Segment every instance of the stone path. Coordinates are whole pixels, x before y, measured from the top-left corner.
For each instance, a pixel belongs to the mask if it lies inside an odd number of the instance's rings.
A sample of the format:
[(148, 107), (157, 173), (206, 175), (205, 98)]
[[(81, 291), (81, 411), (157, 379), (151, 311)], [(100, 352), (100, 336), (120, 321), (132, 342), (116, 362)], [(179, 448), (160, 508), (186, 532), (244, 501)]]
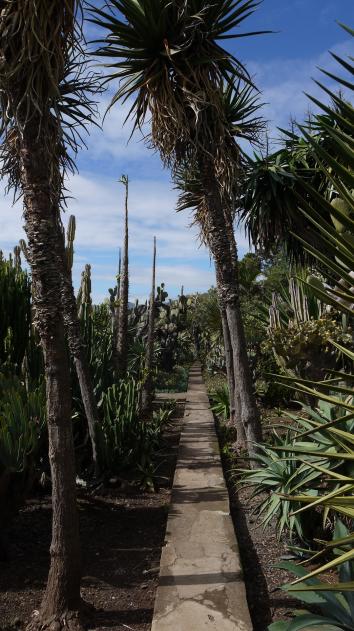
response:
[(151, 631), (252, 631), (252, 626), (246, 599), (246, 595), (237, 543), (229, 510), (228, 494), (224, 480), (214, 422), (199, 364), (195, 364), (191, 370), (186, 400), (185, 415), (172, 494), (172, 502), (169, 513), (165, 543), (161, 557), (160, 576)]

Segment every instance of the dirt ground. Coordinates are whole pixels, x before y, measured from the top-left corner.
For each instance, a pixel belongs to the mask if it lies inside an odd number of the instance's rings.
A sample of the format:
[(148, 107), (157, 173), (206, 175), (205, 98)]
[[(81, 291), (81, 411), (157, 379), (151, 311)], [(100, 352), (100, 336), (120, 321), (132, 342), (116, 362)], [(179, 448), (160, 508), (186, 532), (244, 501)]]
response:
[[(164, 441), (159, 458), (158, 480), (159, 488), (157, 493), (144, 493), (127, 484), (123, 493), (120, 488), (102, 488), (92, 493), (80, 490), (78, 499), (83, 559), (82, 597), (95, 607), (88, 629), (97, 631), (108, 629), (112, 631), (146, 631), (150, 629), (158, 577), (161, 550), (164, 540), (171, 489), (176, 460), (183, 409), (179, 404), (179, 412), (173, 425), (165, 432)], [(23, 630), (33, 610), (39, 607), (48, 572), (51, 519), (51, 509), (50, 496), (41, 495), (30, 499), (13, 522), (8, 539), (8, 562), (0, 562), (0, 631)]]

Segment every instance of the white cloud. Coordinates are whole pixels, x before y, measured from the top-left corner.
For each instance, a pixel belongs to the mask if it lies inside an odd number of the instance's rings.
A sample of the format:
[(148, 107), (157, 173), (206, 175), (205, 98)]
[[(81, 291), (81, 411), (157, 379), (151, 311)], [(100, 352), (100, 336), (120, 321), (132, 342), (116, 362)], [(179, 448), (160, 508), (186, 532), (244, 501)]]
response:
[[(68, 201), (68, 211), (64, 219), (66, 223), (69, 214), (76, 215), (77, 227), (74, 278), (77, 286), (84, 262), (92, 262), (94, 296), (97, 301), (107, 295), (106, 288), (113, 284), (116, 271), (119, 247), (122, 241), (124, 197), (124, 187), (117, 182), (120, 172), (127, 172), (131, 178), (129, 202), (130, 227), (131, 297), (147, 295), (149, 291), (152, 239), (155, 234), (158, 240), (158, 279), (165, 282), (172, 296), (183, 283), (188, 291), (204, 290), (214, 282), (214, 274), (207, 251), (199, 246), (196, 227), (190, 228), (189, 213), (175, 213), (176, 195), (160, 168), (158, 157), (154, 157), (137, 133), (127, 145), (132, 128), (130, 123), (122, 125), (131, 105), (115, 105), (103, 122), (103, 130), (93, 127), (87, 142), (89, 151), (82, 153), (83, 168), (80, 175), (73, 175), (67, 185), (73, 198)], [(318, 95), (319, 90), (311, 80), (311, 75), (319, 76), (318, 65), (333, 71), (337, 65), (326, 52), (313, 59), (275, 59), (268, 62), (250, 64), (250, 71), (256, 75), (255, 81), (263, 91), (263, 100), (268, 102), (264, 113), (270, 119), (272, 133), (278, 125), (287, 127), (290, 115), (302, 121), (310, 104), (303, 91)], [(0, 195), (0, 247), (7, 252), (23, 237), (21, 203), (12, 207), (12, 197)], [(352, 41), (346, 41), (333, 48), (340, 55), (350, 54), (353, 49)], [(248, 243), (243, 233), (237, 231), (237, 238), (241, 256), (248, 248)], [(105, 93), (99, 108), (102, 116), (109, 102), (110, 94)], [(116, 180), (110, 176), (112, 164), (117, 175)]]
[[(283, 58), (275, 59), (265, 62), (251, 62), (248, 66), (256, 84), (262, 92), (262, 100), (265, 104), (263, 115), (270, 123), (270, 134), (279, 136), (277, 127), (288, 128), (290, 120), (294, 119), (298, 122), (303, 122), (309, 109), (315, 112), (316, 106), (307, 98), (306, 93), (325, 101), (329, 99), (321, 89), (311, 78), (315, 78), (335, 91), (338, 91), (338, 84), (327, 78), (320, 72), (319, 68), (323, 68), (335, 74), (343, 74), (337, 62), (326, 51), (312, 59), (294, 58)], [(352, 40), (347, 40), (331, 48), (338, 55), (344, 57), (354, 53), (354, 46)]]

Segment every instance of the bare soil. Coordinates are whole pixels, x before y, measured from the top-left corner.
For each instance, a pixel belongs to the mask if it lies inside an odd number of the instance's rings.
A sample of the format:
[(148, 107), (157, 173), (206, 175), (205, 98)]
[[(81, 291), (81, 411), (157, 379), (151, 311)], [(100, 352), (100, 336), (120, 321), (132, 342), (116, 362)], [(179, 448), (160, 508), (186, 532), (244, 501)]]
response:
[[(97, 631), (108, 629), (112, 631), (148, 631), (151, 627), (155, 595), (157, 587), (161, 549), (164, 541), (170, 496), (176, 462), (183, 411), (183, 406), (178, 404), (179, 411), (172, 425), (165, 432), (163, 445), (158, 458), (158, 491), (154, 493), (143, 492), (129, 484), (122, 485), (118, 488), (100, 488), (92, 492), (80, 490), (78, 500), (83, 558), (82, 596), (84, 600), (95, 607), (87, 628)], [(48, 573), (51, 520), (51, 503), (49, 495), (38, 496), (29, 499), (14, 521), (8, 536), (8, 561), (0, 563), (0, 631), (21, 631), (29, 620), (32, 612), (39, 608)]]

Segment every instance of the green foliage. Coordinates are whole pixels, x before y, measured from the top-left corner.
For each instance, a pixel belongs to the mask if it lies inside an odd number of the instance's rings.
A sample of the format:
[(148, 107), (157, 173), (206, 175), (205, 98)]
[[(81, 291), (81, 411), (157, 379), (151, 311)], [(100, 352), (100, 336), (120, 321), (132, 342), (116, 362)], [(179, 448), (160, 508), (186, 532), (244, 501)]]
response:
[(46, 412), (45, 390), (43, 384), (31, 390), (23, 384), (17, 376), (5, 377), (0, 374), (0, 465), (11, 472), (24, 472), (28, 466), (29, 459), (33, 459), (37, 452), (41, 435), (44, 429)]
[(145, 482), (152, 473), (154, 464), (154, 456), (159, 444), (163, 428), (166, 424), (173, 411), (173, 406), (167, 404), (154, 412), (151, 419), (141, 419), (140, 412), (141, 383), (135, 381), (134, 377), (128, 377), (114, 384), (103, 394), (100, 405), (102, 412), (102, 420), (98, 425), (97, 433), (99, 458), (103, 470), (110, 472), (119, 472), (123, 470), (132, 469), (138, 471), (144, 476)]
[[(296, 172), (296, 205), (316, 234), (316, 242), (302, 237), (297, 237), (304, 249), (326, 269), (326, 281), (312, 275), (303, 283), (318, 300), (344, 315), (343, 323), (354, 316), (353, 287), (354, 253), (353, 243), (354, 223), (353, 219), (354, 205), (353, 149), (354, 113), (352, 105), (345, 100), (342, 93), (337, 94), (318, 84), (332, 100), (331, 107), (315, 98), (309, 97), (321, 111), (312, 122), (312, 128), (316, 128), (317, 134), (312, 135), (308, 127), (300, 127), (303, 137), (322, 177), (323, 185), (320, 189)], [(304, 446), (295, 442), (285, 450), (292, 456), (301, 457), (303, 462), (310, 464), (313, 456), (323, 456), (331, 465), (331, 470), (322, 471), (321, 487), (316, 498), (307, 493), (286, 495), (285, 501), (298, 502), (302, 505), (293, 514), (303, 514), (307, 511), (322, 510), (324, 520), (331, 514), (335, 517), (339, 514), (345, 516), (351, 525), (354, 516), (353, 437), (354, 397), (352, 372), (354, 353), (347, 345), (340, 344), (331, 335), (327, 342), (342, 355), (351, 371), (333, 371), (329, 378), (320, 381), (282, 377), (281, 381), (308, 396), (316, 397), (321, 403), (322, 410), (326, 408), (327, 420), (315, 410), (307, 407), (307, 417), (302, 420), (303, 431), (298, 436), (312, 441), (312, 446)], [(295, 569), (302, 576), (294, 583), (305, 582), (309, 584), (300, 590), (308, 593), (315, 576), (338, 567), (341, 582), (330, 585), (316, 585), (313, 589), (320, 592), (326, 602), (335, 591), (330, 608), (320, 603), (327, 616), (315, 618), (310, 614), (301, 619), (296, 619), (288, 626), (271, 627), (283, 629), (301, 629), (326, 623), (340, 629), (353, 629), (353, 598), (347, 599), (347, 590), (352, 592), (354, 586), (352, 565), (354, 557), (353, 543), (354, 533), (343, 535), (335, 531), (334, 540), (331, 545), (322, 541), (323, 550), (313, 558), (332, 552), (333, 558), (311, 571)], [(323, 71), (340, 84), (353, 91), (353, 86), (345, 79)], [(352, 74), (354, 69), (353, 64), (334, 55), (337, 62)], [(322, 438), (322, 448), (318, 449), (318, 437)]]
[(230, 418), (230, 402), (228, 386), (225, 384), (211, 392), (210, 396), (212, 403), (211, 409), (217, 416), (221, 416), (225, 420)]
[(8, 261), (3, 259), (0, 262), (0, 366), (5, 364), (13, 366), (19, 374), (29, 341), (31, 321), (31, 312), (30, 299), (31, 295), (29, 278), (26, 272), (22, 270), (19, 264), (15, 264), (11, 257)]
[(324, 314), (321, 318), (297, 322), (291, 321), (287, 327), (279, 326), (270, 328), (268, 339), (262, 344), (265, 351), (273, 349), (279, 367), (291, 375), (297, 375), (304, 378), (317, 379), (323, 378), (326, 372), (336, 368), (338, 361), (338, 353), (332, 342), (334, 341), (341, 344), (352, 344), (352, 337), (350, 328), (344, 331), (341, 322), (337, 322), (331, 314)]
[[(306, 611), (302, 612), (290, 621), (285, 621), (272, 624), (268, 627), (269, 631), (295, 631), (312, 627), (317, 627), (321, 628), (325, 625), (330, 625), (330, 629), (347, 631), (354, 630), (354, 561), (348, 561), (342, 564), (339, 569), (339, 582), (335, 585), (331, 583), (322, 583), (316, 578), (306, 579), (307, 570), (293, 562), (283, 562), (276, 565), (281, 569), (292, 572), (297, 578), (297, 585), (284, 585), (282, 589), (306, 605), (314, 606), (318, 614)], [(348, 535), (346, 527), (338, 520), (334, 535), (337, 540)]]
[(311, 519), (314, 526), (314, 513), (304, 519), (302, 515), (293, 514), (300, 505), (299, 501), (292, 501), (289, 497), (297, 493), (306, 491), (310, 497), (316, 497), (318, 493), (315, 485), (320, 481), (323, 469), (329, 469), (329, 464), (325, 458), (316, 455), (315, 445), (311, 442), (300, 443), (304, 449), (309, 448), (313, 450), (313, 454), (305, 464), (293, 449), (297, 444), (288, 432), (284, 438), (274, 432), (272, 445), (259, 445), (259, 451), (255, 457), (260, 467), (251, 469), (236, 469), (237, 474), (243, 473), (239, 485), (255, 486), (253, 496), (261, 495), (260, 501), (256, 508), (256, 513), (261, 520), (260, 524), (265, 527), (275, 519), (278, 538), (285, 534), (292, 539), (294, 532), (303, 543), (307, 541), (312, 529), (307, 527)]
[(139, 419), (139, 402), (140, 392), (139, 387), (133, 378), (127, 378), (111, 386), (103, 394), (99, 405), (102, 409), (102, 420), (98, 425), (97, 432), (99, 457), (101, 465), (106, 470), (113, 471), (122, 469), (131, 463), (136, 454), (142, 425)]
[(189, 372), (188, 367), (182, 366), (175, 366), (172, 372), (165, 372), (161, 370), (157, 370), (156, 383), (156, 389), (161, 392), (186, 392), (188, 388), (188, 380)]

